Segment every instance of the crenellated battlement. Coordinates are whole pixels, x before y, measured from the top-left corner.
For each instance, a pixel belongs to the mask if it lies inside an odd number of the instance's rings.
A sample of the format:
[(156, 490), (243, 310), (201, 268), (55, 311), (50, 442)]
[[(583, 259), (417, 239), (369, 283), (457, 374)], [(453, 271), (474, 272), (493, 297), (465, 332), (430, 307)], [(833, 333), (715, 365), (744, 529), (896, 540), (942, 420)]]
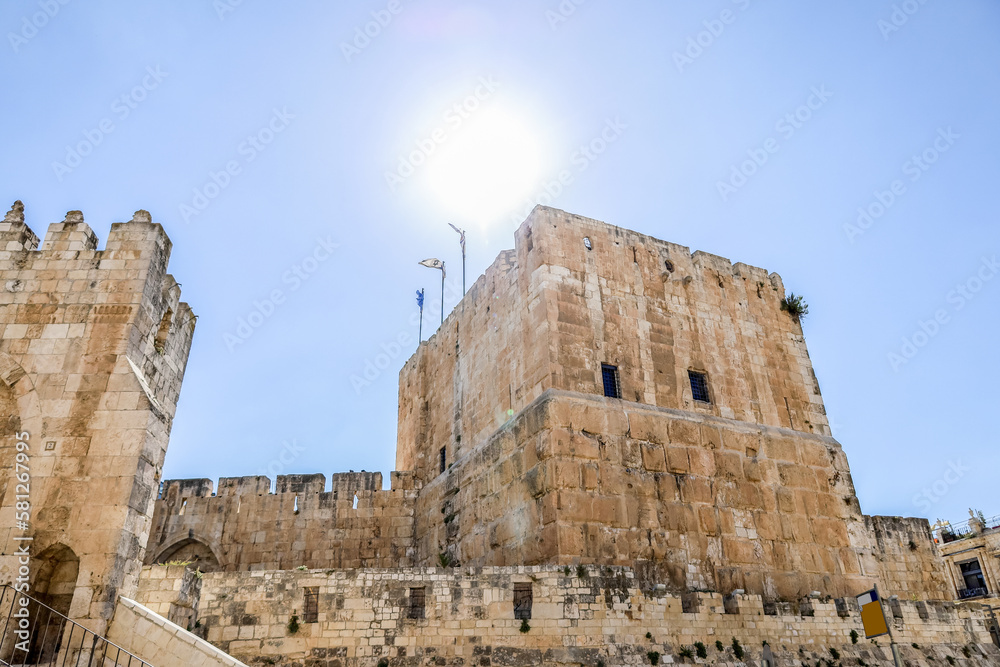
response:
[[(150, 526), (150, 516), (195, 326), (195, 316), (182, 300), (178, 283), (167, 271), (172, 242), (146, 211), (137, 211), (131, 221), (112, 225), (104, 249), (80, 211), (69, 211), (63, 220), (49, 226), (43, 240), (25, 223), (24, 204), (16, 202), (0, 223), (0, 365), (4, 370), (0, 394), (1, 420), (30, 435), (32, 447), (32, 492), (43, 504), (31, 523), (34, 554), (67, 560), (66, 569), (82, 562), (91, 570), (72, 594), (74, 618), (90, 618), (99, 624), (110, 617), (117, 594), (130, 595), (135, 589)], [(97, 536), (90, 521), (71, 522), (82, 506), (108, 523)], [(10, 581), (19, 564), (0, 558), (0, 582)], [(3, 553), (14, 554), (12, 527), (0, 528)], [(0, 472), (13, 465), (13, 449), (0, 453)], [(70, 598), (50, 602), (67, 614)], [(3, 510), (13, 512), (13, 495), (6, 494)]]
[(382, 473), (363, 471), (331, 474), (329, 489), (325, 474), (278, 475), (274, 483), (266, 476), (221, 478), (216, 489), (210, 479), (165, 480), (154, 508), (153, 527), (146, 563), (195, 560), (203, 570), (283, 569), (302, 565), (319, 568), (376, 566), (385, 567), (412, 562), (413, 514), (418, 487), (411, 472), (392, 472), (390, 489), (382, 489)]

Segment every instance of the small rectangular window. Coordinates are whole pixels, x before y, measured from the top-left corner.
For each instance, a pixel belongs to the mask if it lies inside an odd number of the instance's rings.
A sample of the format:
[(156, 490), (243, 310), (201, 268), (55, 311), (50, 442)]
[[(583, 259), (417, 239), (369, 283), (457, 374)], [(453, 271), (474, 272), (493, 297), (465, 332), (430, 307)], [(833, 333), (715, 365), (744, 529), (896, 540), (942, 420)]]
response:
[(314, 623), (318, 622), (318, 603), (319, 587), (305, 587), (304, 591), (303, 622), (308, 623)]
[(602, 364), (602, 376), (604, 392), (605, 396), (613, 398), (621, 398), (621, 394), (618, 369), (615, 365)]
[(425, 587), (409, 588), (409, 599), (408, 618), (413, 619), (425, 619)]
[(514, 583), (514, 618), (518, 620), (524, 619), (526, 620), (531, 618), (532, 600), (533, 602), (532, 589), (532, 583)]
[(707, 374), (688, 370), (693, 399), (697, 401), (707, 403), (711, 403), (708, 388)]
[(442, 474), (446, 469), (446, 448), (442, 447), (439, 452), (439, 470)]

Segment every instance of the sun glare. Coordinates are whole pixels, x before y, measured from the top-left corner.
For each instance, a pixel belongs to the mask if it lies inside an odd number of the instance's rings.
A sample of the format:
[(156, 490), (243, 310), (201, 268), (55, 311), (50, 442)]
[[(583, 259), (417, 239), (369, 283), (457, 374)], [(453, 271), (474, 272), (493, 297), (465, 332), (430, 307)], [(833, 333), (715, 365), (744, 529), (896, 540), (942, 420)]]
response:
[(538, 140), (518, 118), (508, 112), (497, 109), (484, 109), (477, 112), (458, 129), (429, 161), (426, 172), (428, 189), (439, 205), (468, 223), (487, 225), (524, 204), (538, 187), (543, 175), (541, 171), (541, 148)]

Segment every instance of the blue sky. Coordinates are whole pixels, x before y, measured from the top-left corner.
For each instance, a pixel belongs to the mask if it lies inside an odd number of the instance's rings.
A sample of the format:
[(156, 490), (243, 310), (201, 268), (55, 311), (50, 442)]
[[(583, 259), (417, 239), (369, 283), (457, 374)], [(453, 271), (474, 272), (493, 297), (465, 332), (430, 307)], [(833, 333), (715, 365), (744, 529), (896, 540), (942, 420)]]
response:
[[(969, 507), (1000, 514), (993, 487), (999, 459), (995, 426), (1000, 283), (991, 262), (1000, 250), (997, 192), (1000, 146), (1000, 6), (988, 0), (812, 3), (752, 0), (687, 2), (369, 0), (351, 3), (202, 0), (177, 4), (40, 0), (4, 2), (0, 12), (5, 141), (0, 157), (0, 205), (23, 199), (28, 223), (39, 233), (77, 208), (100, 236), (141, 207), (164, 225), (174, 244), (171, 269), (200, 319), (164, 470), (167, 478), (394, 468), (397, 372), (415, 347), (414, 290), (426, 286), (429, 302), (439, 289), (437, 274), (416, 262), (440, 256), (459, 277), (460, 251), (449, 221), (468, 228), (469, 284), (511, 240), (515, 223), (534, 200), (774, 271), (812, 307), (803, 327), (835, 431), (848, 454), (864, 511), (963, 520)], [(425, 337), (438, 323), (433, 311), (426, 316)]]

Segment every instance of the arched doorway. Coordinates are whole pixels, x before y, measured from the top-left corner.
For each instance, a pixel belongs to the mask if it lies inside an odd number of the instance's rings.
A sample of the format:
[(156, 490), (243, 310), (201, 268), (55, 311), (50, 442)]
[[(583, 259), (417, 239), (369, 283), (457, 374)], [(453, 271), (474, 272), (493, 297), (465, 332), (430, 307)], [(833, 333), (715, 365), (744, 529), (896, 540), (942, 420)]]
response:
[(69, 617), (79, 572), (79, 559), (71, 548), (63, 544), (55, 544), (46, 549), (33, 559), (32, 574), (33, 581), (29, 593), (41, 604), (36, 607), (33, 632), (27, 664), (47, 664), (56, 657), (63, 639), (64, 621), (58, 614)]

